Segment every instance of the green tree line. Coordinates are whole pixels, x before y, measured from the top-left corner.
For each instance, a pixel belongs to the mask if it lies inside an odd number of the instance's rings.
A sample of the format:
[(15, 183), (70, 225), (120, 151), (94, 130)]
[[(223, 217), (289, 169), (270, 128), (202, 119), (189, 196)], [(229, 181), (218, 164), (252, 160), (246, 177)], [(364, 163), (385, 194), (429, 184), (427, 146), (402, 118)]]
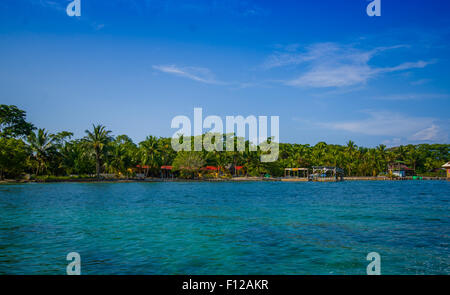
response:
[[(161, 167), (169, 165), (180, 171), (180, 177), (195, 177), (191, 170), (197, 170), (206, 165), (220, 167), (223, 174), (233, 174), (233, 170), (228, 167), (243, 166), (245, 176), (260, 176), (266, 174), (276, 177), (284, 175), (284, 168), (290, 168), (320, 166), (335, 166), (343, 168), (346, 176), (374, 176), (386, 173), (388, 164), (397, 161), (402, 161), (411, 168), (415, 169), (418, 174), (443, 175), (440, 169), (443, 164), (449, 161), (449, 144), (429, 144), (409, 145), (387, 148), (384, 144), (373, 148), (359, 147), (351, 140), (345, 145), (336, 145), (320, 142), (315, 145), (280, 143), (278, 161), (263, 164), (260, 160), (262, 150), (250, 151), (250, 143), (245, 141), (245, 151), (223, 151), (175, 152), (171, 146), (171, 138), (149, 136), (143, 141), (136, 144), (127, 135), (112, 136), (112, 132), (102, 125), (94, 125), (90, 130), (86, 130), (83, 138), (75, 139), (70, 131), (53, 134), (26, 121), (26, 113), (15, 106), (0, 105), (0, 179), (17, 179), (27, 174), (37, 176), (49, 175), (54, 176), (86, 175), (100, 177), (101, 173), (115, 174), (119, 176), (132, 176), (136, 171), (137, 166), (143, 167), (140, 171), (147, 176), (160, 177)], [(190, 171), (183, 171), (188, 166)]]

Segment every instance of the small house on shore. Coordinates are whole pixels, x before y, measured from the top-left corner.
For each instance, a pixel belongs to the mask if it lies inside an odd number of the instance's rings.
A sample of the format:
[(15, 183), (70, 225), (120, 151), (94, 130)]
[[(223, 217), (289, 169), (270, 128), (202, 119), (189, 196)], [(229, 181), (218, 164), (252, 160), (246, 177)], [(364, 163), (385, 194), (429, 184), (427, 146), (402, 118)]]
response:
[(415, 174), (415, 170), (406, 166), (403, 162), (399, 161), (394, 163), (393, 163), (388, 166), (389, 174), (394, 176), (401, 177), (414, 176)]
[(284, 178), (282, 178), (282, 181), (286, 181), (291, 182), (289, 181), (296, 182), (305, 181), (309, 181), (309, 169), (307, 168), (285, 168), (284, 171)]
[(285, 168), (284, 171), (284, 178), (289, 177), (304, 178), (308, 178), (309, 176), (309, 169), (307, 168)]
[(442, 166), (445, 170), (446, 168), (447, 175), (447, 179), (450, 179), (450, 162), (448, 162)]
[(173, 166), (165, 165), (163, 166), (161, 166), (161, 178), (166, 179), (170, 178), (174, 178), (174, 175)]
[(312, 180), (315, 181), (343, 181), (344, 179), (344, 170), (338, 167), (322, 166), (314, 166), (313, 169)]

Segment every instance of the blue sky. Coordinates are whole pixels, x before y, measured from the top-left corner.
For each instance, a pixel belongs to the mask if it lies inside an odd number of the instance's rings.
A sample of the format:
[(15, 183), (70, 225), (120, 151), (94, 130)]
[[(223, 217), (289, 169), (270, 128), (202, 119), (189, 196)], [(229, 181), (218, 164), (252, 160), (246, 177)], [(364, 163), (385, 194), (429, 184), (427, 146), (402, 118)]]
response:
[(366, 13), (367, 0), (324, 1), (162, 1), (82, 0), (81, 17), (68, 17), (65, 10), (70, 0), (1, 0), (0, 5), (0, 103), (17, 105), (27, 111), (29, 120), (37, 126), (55, 132), (69, 129), (79, 137), (94, 123), (103, 123), (117, 135), (128, 134), (136, 141), (143, 140), (147, 135), (170, 136), (175, 132), (170, 126), (172, 118), (178, 115), (193, 117), (193, 107), (202, 107), (204, 115), (280, 116), (280, 142), (315, 144), (320, 141), (344, 145), (350, 139), (363, 146), (375, 146), (382, 143), (392, 146), (411, 143), (449, 143), (450, 127), (450, 50), (450, 1), (382, 0), (382, 16), (369, 18)]

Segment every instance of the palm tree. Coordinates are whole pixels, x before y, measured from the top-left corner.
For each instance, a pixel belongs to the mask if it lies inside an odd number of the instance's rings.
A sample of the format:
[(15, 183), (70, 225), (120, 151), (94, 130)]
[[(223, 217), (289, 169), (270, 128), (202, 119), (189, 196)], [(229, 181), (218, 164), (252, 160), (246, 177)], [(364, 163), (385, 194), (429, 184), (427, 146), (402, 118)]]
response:
[(117, 144), (113, 144), (115, 145), (111, 145), (111, 150), (107, 165), (107, 170), (111, 173), (119, 174), (125, 171), (126, 167), (126, 163), (125, 165), (127, 155), (126, 154), (126, 150), (121, 146)]
[(139, 145), (139, 157), (142, 165), (150, 167), (146, 169), (146, 176), (148, 176), (149, 169), (153, 169), (157, 167), (160, 163), (160, 150), (159, 152), (160, 145), (157, 138), (153, 136), (148, 136), (145, 141), (141, 142)]
[(332, 162), (333, 166), (337, 167), (340, 166), (341, 161), (342, 157), (342, 155), (340, 151), (339, 151), (337, 147), (333, 147), (333, 149), (331, 151), (330, 158)]
[(106, 130), (105, 126), (101, 125), (93, 125), (93, 130), (92, 132), (88, 130), (85, 131), (86, 135), (84, 139), (87, 148), (89, 152), (95, 156), (96, 168), (96, 173), (98, 180), (100, 177), (100, 173), (101, 161), (104, 156), (106, 152), (106, 148), (113, 138), (114, 137), (110, 136), (111, 131)]
[(419, 156), (419, 154), (414, 145), (408, 145), (406, 153), (406, 160), (407, 160), (409, 165), (413, 166), (414, 171), (416, 170), (416, 166)]
[(313, 162), (317, 165), (319, 166), (324, 164), (325, 160), (325, 157), (327, 153), (327, 144), (324, 142), (318, 142), (312, 149), (312, 154)]
[(162, 138), (158, 139), (158, 152), (160, 159), (160, 164), (163, 165), (170, 165), (175, 157), (176, 156), (176, 152), (171, 148), (171, 138)]
[(177, 156), (174, 161), (173, 164), (174, 169), (177, 170), (186, 171), (194, 178), (195, 174), (206, 162), (202, 157), (200, 152), (189, 152), (181, 151), (183, 152), (178, 152)]
[(38, 129), (37, 133), (33, 132), (28, 136), (28, 142), (34, 156), (37, 162), (36, 175), (39, 175), (39, 172), (43, 172), (45, 169), (47, 160), (48, 160), (52, 151), (54, 151), (55, 136), (45, 131), (45, 129)]
[(247, 149), (245, 154), (247, 159), (247, 174), (250, 170), (251, 175), (257, 176), (261, 176), (263, 168), (263, 164), (260, 159), (261, 159), (261, 149), (258, 147), (257, 151), (248, 151)]
[(354, 166), (355, 155), (357, 146), (356, 145), (354, 142), (350, 140), (347, 144), (346, 149), (347, 157), (347, 167), (348, 175), (351, 176), (352, 172), (352, 166)]
[(137, 152), (137, 148), (132, 139), (125, 135), (119, 135), (110, 144), (110, 152), (108, 158), (107, 167), (109, 171), (118, 174), (122, 173), (125, 174), (130, 171), (129, 169), (139, 162), (134, 160), (135, 156)]
[(378, 162), (378, 168), (379, 172), (386, 172), (387, 164), (386, 162), (387, 156), (386, 146), (382, 144), (380, 144), (376, 149), (377, 156)]
[(230, 157), (227, 152), (216, 152), (215, 155), (215, 161), (218, 168), (219, 175), (220, 173), (225, 171), (225, 169), (230, 162), (231, 162)]

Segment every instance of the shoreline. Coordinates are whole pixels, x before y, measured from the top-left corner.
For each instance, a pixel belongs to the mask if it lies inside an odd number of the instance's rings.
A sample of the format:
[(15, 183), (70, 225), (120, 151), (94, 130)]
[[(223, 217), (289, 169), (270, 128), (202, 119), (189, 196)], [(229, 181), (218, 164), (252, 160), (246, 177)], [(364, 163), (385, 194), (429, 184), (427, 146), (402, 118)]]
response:
[[(175, 178), (171, 179), (151, 178), (141, 179), (134, 178), (130, 179), (98, 179), (94, 178), (74, 179), (65, 179), (57, 180), (59, 179), (45, 180), (1, 180), (0, 185), (17, 184), (42, 183), (156, 183), (179, 182), (238, 182), (286, 182), (290, 183), (297, 182), (330, 182), (328, 181), (310, 181), (300, 178), (274, 178), (252, 177), (235, 177), (237, 178), (217, 179), (179, 179)], [(443, 177), (424, 177), (421, 179), (414, 179), (411, 177), (400, 178), (376, 177), (346, 177), (342, 182), (349, 181), (391, 181), (395, 182), (400, 181), (449, 181), (450, 179)]]

